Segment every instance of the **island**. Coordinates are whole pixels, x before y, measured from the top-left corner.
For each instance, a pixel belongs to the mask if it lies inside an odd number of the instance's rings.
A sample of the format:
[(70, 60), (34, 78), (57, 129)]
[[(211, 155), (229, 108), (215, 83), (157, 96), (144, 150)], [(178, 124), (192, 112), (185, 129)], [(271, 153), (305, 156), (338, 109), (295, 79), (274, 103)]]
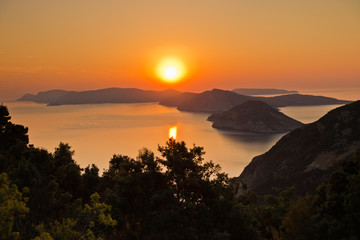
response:
[(222, 129), (227, 129), (241, 131), (245, 132), (262, 133), (279, 133), (288, 132), (304, 125), (300, 122), (287, 116), (276, 109), (261, 101), (248, 101), (233, 108), (227, 111), (220, 113), (215, 113), (209, 116), (208, 120), (213, 122), (212, 127)]
[(45, 103), (51, 106), (64, 105), (87, 104), (120, 103), (137, 103), (156, 102), (161, 105), (175, 107), (180, 111), (199, 112), (208, 112), (210, 113), (226, 111), (242, 103), (249, 101), (262, 101), (274, 107), (295, 106), (329, 105), (332, 104), (346, 104), (352, 101), (340, 100), (322, 96), (291, 94), (272, 97), (257, 97), (238, 94), (234, 92), (220, 89), (213, 89), (199, 93), (187, 92), (182, 92), (170, 89), (161, 91), (149, 90), (145, 90), (134, 88), (107, 88), (105, 89), (82, 91), (50, 90), (36, 94), (27, 94), (16, 100), (19, 101), (30, 101), (40, 103)]

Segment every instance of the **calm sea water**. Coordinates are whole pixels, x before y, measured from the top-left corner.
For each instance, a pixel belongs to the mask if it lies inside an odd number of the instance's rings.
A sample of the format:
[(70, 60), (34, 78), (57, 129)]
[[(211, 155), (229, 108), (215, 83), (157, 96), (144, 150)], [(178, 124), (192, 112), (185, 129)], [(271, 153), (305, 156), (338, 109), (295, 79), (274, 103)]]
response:
[[(76, 105), (49, 107), (43, 104), (20, 102), (7, 102), (13, 122), (29, 127), (30, 142), (37, 147), (41, 147), (53, 152), (55, 147), (62, 141), (69, 144), (75, 152), (75, 160), (83, 167), (94, 163), (102, 170), (108, 168), (108, 163), (113, 154), (123, 154), (132, 157), (136, 157), (139, 149), (145, 147), (153, 151), (158, 155), (157, 149), (158, 145), (164, 145), (168, 138), (170, 128), (177, 126), (177, 140), (184, 140), (190, 148), (194, 144), (205, 147), (205, 160), (212, 160), (222, 166), (222, 170), (226, 172), (231, 176), (238, 176), (254, 156), (264, 153), (281, 138), (284, 134), (273, 134), (263, 135), (217, 130), (211, 127), (211, 122), (206, 121), (209, 114), (181, 112), (174, 108), (161, 106), (155, 103), (137, 104), (111, 104), (89, 105)], [(301, 107), (285, 107), (280, 110), (286, 114), (305, 123), (313, 122), (337, 105), (329, 106)]]

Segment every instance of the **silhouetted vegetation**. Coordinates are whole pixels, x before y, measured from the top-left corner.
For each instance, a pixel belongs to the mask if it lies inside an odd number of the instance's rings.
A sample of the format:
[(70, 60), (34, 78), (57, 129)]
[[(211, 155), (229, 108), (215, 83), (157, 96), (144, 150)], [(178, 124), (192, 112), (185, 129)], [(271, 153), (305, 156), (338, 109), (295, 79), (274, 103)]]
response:
[(360, 235), (359, 227), (360, 205), (360, 156), (355, 155), (343, 162), (337, 171), (333, 173), (328, 183), (321, 185), (315, 195), (297, 196), (295, 188), (291, 188), (276, 196), (267, 196), (259, 203), (255, 194), (248, 192), (235, 198), (236, 188), (225, 173), (221, 172), (220, 166), (203, 160), (203, 148), (196, 146), (188, 148), (185, 143), (169, 139), (164, 146), (159, 146), (160, 157), (156, 157), (154, 153), (147, 149), (141, 149), (136, 159), (121, 155), (114, 155), (109, 163), (109, 167), (100, 177), (98, 169), (94, 164), (83, 169), (73, 160), (73, 151), (68, 144), (60, 143), (53, 153), (29, 145), (27, 128), (12, 123), (7, 107), (0, 105), (0, 239), (34, 239), (38, 240), (53, 239), (226, 239), (357, 239)]

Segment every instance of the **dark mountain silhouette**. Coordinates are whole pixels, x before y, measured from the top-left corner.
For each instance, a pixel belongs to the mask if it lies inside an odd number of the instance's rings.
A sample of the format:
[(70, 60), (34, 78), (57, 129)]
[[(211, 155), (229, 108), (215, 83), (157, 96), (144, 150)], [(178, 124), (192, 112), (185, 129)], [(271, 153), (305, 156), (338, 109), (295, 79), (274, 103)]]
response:
[(27, 94), (18, 99), (18, 101), (30, 101), (40, 103), (50, 103), (66, 95), (66, 94), (73, 93), (72, 91), (58, 90), (48, 90), (50, 91), (40, 92), (35, 95), (31, 94)]
[(202, 112), (219, 112), (230, 109), (230, 108), (234, 107), (239, 104), (253, 99), (253, 97), (246, 96), (235, 93), (234, 92), (217, 89), (212, 89), (214, 90), (204, 92), (190, 96), (190, 98), (182, 102), (177, 106), (179, 110), (183, 111)]
[(270, 105), (278, 107), (293, 106), (303, 106), (320, 105), (341, 104), (346, 104), (351, 102), (353, 101), (340, 100), (333, 98), (322, 96), (307, 95), (297, 94), (287, 94), (289, 95), (284, 95), (272, 97), (265, 97), (258, 99), (264, 101)]
[(216, 128), (225, 129), (230, 129), (248, 132), (263, 133), (278, 133), (287, 132), (299, 127), (303, 125), (302, 123), (287, 116), (276, 109), (263, 102), (259, 101), (248, 101), (237, 106), (227, 111), (220, 113), (215, 113), (209, 116), (208, 120), (213, 122), (212, 127)]
[(199, 93), (195, 93), (187, 92), (183, 93), (173, 90), (156, 91), (150, 90), (144, 90), (133, 88), (109, 88), (105, 89), (78, 92), (72, 91), (54, 90), (43, 92), (39, 92), (37, 95), (27, 94), (17, 100), (22, 101), (30, 101), (42, 103), (46, 103), (50, 105), (88, 104), (113, 103), (129, 103), (152, 102), (160, 102), (160, 105), (177, 107), (180, 111), (205, 112), (220, 112), (228, 110), (244, 102), (252, 100), (263, 101), (275, 107), (292, 106), (320, 105), (333, 104), (342, 104), (349, 103), (349, 101), (339, 100), (332, 98), (318, 96), (294, 94), (272, 97), (257, 97), (241, 95), (231, 91), (216, 89)]
[(314, 123), (308, 124), (289, 133), (283, 137), (267, 152), (259, 156), (255, 157), (236, 180), (246, 185), (247, 189), (262, 195), (270, 193), (278, 193), (282, 190), (291, 186), (295, 186), (299, 194), (303, 194), (307, 192), (314, 192), (315, 188), (327, 178), (332, 170), (337, 167), (337, 163), (346, 157), (360, 150), (360, 101), (359, 101), (337, 108), (331, 111)]
[(297, 91), (292, 91), (281, 89), (266, 89), (248, 88), (239, 88), (231, 90), (239, 94), (252, 96), (250, 95), (267, 95), (284, 94), (294, 94), (299, 92)]
[(165, 106), (177, 107), (178, 106), (183, 102), (187, 100), (196, 95), (198, 94), (196, 93), (189, 92), (185, 92), (183, 93), (177, 94), (164, 99), (162, 101), (161, 100), (159, 104)]
[(176, 106), (180, 111), (203, 112), (222, 112), (230, 109), (244, 102), (252, 100), (265, 102), (274, 107), (295, 106), (327, 105), (332, 104), (343, 104), (350, 103), (350, 101), (340, 100), (333, 98), (318, 96), (295, 94), (286, 95), (274, 97), (257, 97), (241, 95), (231, 91), (216, 89), (194, 94), (181, 94), (161, 101), (160, 104), (168, 106)]
[(71, 92), (58, 90), (54, 90), (45, 92), (41, 92), (36, 95), (30, 95), (28, 94), (17, 100), (20, 101), (32, 101), (42, 103), (47, 103), (50, 105), (60, 105), (83, 104), (115, 103), (129, 103), (152, 102), (158, 102), (164, 99), (174, 95), (178, 95), (180, 92), (173, 90), (156, 91), (150, 90), (144, 90), (133, 88), (107, 88), (109, 89), (92, 90), (88, 91), (76, 92)]

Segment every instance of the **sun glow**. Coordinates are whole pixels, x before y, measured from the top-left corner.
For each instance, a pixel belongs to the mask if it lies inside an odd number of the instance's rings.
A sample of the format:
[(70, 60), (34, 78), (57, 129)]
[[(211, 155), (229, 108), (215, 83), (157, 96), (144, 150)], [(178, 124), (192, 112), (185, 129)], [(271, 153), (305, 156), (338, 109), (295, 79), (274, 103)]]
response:
[(186, 74), (186, 70), (185, 66), (182, 61), (176, 58), (170, 57), (171, 58), (166, 58), (161, 61), (160, 62), (157, 66), (156, 71), (156, 75), (162, 80), (169, 83), (173, 83), (177, 82), (182, 79), (185, 75)]
[(169, 128), (169, 138), (171, 138), (176, 139), (177, 135), (177, 126), (172, 126), (174, 127)]

